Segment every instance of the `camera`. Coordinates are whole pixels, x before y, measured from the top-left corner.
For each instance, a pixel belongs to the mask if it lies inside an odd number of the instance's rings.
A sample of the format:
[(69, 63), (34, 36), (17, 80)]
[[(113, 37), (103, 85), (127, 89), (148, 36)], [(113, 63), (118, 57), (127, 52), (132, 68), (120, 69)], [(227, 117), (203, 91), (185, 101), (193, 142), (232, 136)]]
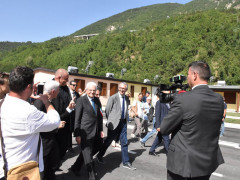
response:
[[(160, 102), (163, 103), (168, 103), (172, 101), (173, 101), (174, 98), (179, 91), (176, 90), (181, 88), (181, 92), (186, 92), (186, 90), (188, 87), (188, 85), (186, 84), (182, 84), (184, 80), (185, 81), (187, 80), (186, 76), (182, 75), (177, 75), (171, 78), (170, 77), (170, 82), (174, 83), (170, 86), (165, 84), (160, 84), (157, 89), (155, 94), (159, 97), (160, 97)], [(161, 91), (171, 91), (171, 93), (164, 93)]]
[(44, 86), (44, 84), (38, 84), (37, 89), (37, 95), (42, 94), (43, 94)]

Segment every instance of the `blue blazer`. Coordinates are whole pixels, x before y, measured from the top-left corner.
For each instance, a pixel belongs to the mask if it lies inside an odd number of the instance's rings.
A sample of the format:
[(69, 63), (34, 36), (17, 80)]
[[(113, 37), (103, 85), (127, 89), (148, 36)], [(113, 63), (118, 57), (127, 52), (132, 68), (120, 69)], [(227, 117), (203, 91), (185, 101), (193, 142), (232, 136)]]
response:
[(157, 128), (155, 129), (160, 128), (161, 123), (163, 119), (168, 113), (168, 108), (166, 104), (162, 103), (160, 103), (160, 101), (161, 100), (157, 101), (155, 109), (155, 115), (156, 121), (154, 127)]

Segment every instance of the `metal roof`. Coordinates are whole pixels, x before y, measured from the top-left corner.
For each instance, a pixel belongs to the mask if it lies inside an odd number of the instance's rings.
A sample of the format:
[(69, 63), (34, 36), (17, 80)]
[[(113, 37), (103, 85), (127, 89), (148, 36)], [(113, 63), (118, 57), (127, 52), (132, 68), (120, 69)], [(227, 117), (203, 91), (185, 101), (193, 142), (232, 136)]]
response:
[(229, 91), (240, 91), (240, 86), (236, 85), (227, 85), (223, 86), (219, 85), (208, 85), (210, 89), (216, 90)]
[[(69, 75), (79, 76), (82, 77), (86, 77), (100, 79), (115, 81), (120, 82), (126, 82), (130, 83), (139, 84), (153, 86), (158, 86), (158, 85), (150, 83), (143, 83), (135, 81), (131, 81), (122, 79), (118, 79), (107, 77), (101, 76), (97, 76), (85, 74), (73, 73), (69, 72)], [(40, 68), (42, 67), (33, 69), (34, 71), (34, 72), (38, 70), (46, 71), (55, 73), (57, 71), (55, 70), (44, 68)]]

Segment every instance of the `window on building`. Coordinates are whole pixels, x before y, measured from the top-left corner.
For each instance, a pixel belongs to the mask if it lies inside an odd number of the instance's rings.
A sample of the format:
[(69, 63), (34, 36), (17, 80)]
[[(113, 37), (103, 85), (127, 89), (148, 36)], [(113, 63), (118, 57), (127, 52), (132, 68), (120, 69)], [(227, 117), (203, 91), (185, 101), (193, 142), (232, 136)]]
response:
[(112, 83), (110, 83), (110, 96), (111, 96), (116, 93), (118, 92), (118, 84)]
[(230, 91), (232, 92), (224, 92), (225, 102), (228, 104), (236, 104), (236, 92), (234, 92)]
[(74, 79), (77, 83), (76, 91), (78, 91), (79, 88), (83, 89), (81, 90), (84, 91), (85, 87), (85, 80), (79, 79)]
[(144, 97), (146, 95), (147, 87), (142, 87), (141, 91), (143, 94)]
[(98, 82), (98, 86), (101, 87), (102, 91), (101, 92), (101, 96), (107, 96), (107, 83), (102, 82)]
[(134, 86), (132, 84), (130, 88), (131, 96), (132, 97), (134, 98)]

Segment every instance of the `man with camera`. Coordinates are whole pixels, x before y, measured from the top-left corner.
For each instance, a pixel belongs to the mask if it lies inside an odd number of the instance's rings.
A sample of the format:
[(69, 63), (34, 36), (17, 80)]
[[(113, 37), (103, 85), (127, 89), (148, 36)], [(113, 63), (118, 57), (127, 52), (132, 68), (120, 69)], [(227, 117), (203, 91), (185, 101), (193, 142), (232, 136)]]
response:
[[(41, 173), (43, 170), (42, 148), (41, 146), (40, 151), (38, 155), (38, 144), (40, 140), (39, 135), (40, 132), (48, 132), (53, 130), (57, 128), (60, 123), (60, 119), (59, 115), (50, 102), (48, 98), (47, 94), (41, 94), (37, 96), (32, 95), (35, 89), (36, 85), (33, 84), (34, 74), (33, 70), (27, 67), (18, 67), (13, 69), (9, 77), (9, 83), (10, 93), (6, 95), (6, 96), (1, 107), (1, 121), (1, 129), (4, 147), (7, 170), (9, 170), (13, 167), (29, 161), (35, 161), (39, 163), (39, 169)], [(34, 106), (28, 103), (27, 101), (30, 97), (40, 99), (43, 103), (46, 109), (46, 113), (40, 111)], [(0, 169), (0, 178), (4, 177), (3, 176), (3, 169)], [(1, 157), (0, 160), (0, 167), (3, 167), (3, 162)]]
[(195, 61), (190, 64), (189, 67), (187, 80), (188, 84), (192, 91), (187, 92), (176, 95), (167, 116), (163, 120), (160, 127), (160, 131), (162, 135), (168, 135), (172, 132), (171, 141), (169, 147), (167, 159), (167, 180), (176, 180), (195, 179), (208, 180), (213, 172), (217, 169), (218, 166), (224, 162), (218, 143), (219, 137), (219, 130), (221, 125), (224, 107), (221, 95), (213, 92), (208, 86), (208, 81), (211, 75), (210, 68), (207, 63), (200, 61)]

